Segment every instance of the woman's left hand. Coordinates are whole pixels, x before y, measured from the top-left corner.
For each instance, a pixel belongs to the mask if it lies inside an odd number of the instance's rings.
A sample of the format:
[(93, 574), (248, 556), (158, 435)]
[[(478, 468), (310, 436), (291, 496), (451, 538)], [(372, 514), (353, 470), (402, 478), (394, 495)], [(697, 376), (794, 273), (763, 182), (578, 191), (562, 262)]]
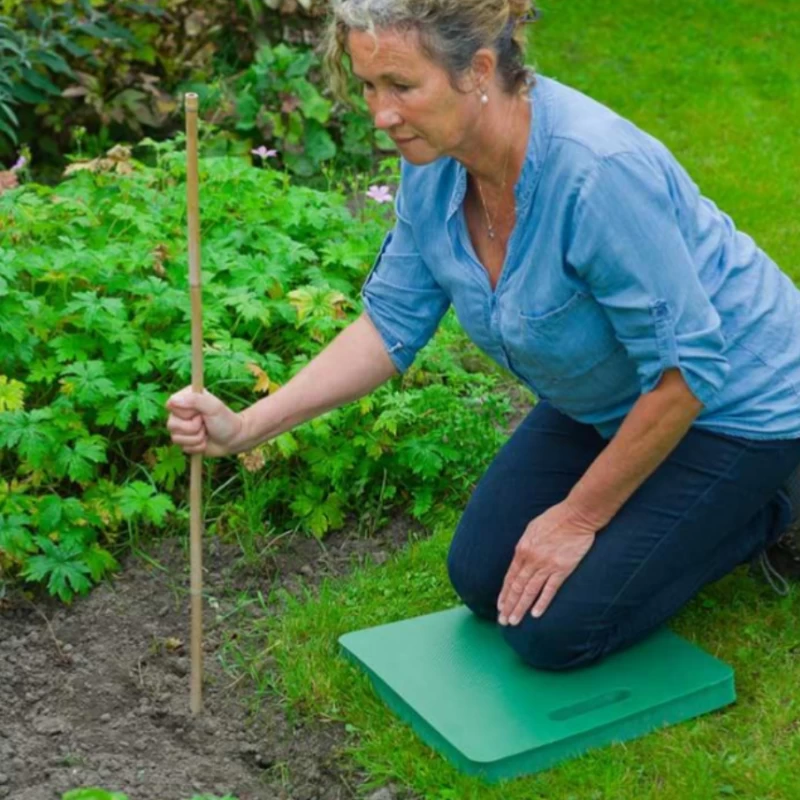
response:
[(550, 508), (530, 522), (515, 549), (515, 555), (507, 573), (498, 599), (499, 621), (501, 625), (518, 624), (535, 601), (531, 616), (538, 617), (543, 614), (561, 586), (578, 565), (592, 546), (599, 527), (579, 516), (566, 500)]

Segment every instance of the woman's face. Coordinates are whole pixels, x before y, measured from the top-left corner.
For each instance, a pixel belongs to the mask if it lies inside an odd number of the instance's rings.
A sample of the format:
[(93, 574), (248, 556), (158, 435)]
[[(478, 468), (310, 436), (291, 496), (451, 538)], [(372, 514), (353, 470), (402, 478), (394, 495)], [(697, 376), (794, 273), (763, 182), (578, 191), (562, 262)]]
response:
[(426, 164), (444, 155), (460, 155), (465, 147), (465, 132), (473, 130), (480, 110), (480, 101), (475, 91), (459, 92), (451, 85), (447, 72), (423, 53), (418, 42), (418, 34), (414, 31), (385, 30), (377, 32), (377, 50), (375, 38), (367, 32), (351, 31), (348, 36), (348, 47), (354, 74), (363, 84), (364, 96), (377, 128), (385, 131), (396, 142), (402, 157), (416, 165)]

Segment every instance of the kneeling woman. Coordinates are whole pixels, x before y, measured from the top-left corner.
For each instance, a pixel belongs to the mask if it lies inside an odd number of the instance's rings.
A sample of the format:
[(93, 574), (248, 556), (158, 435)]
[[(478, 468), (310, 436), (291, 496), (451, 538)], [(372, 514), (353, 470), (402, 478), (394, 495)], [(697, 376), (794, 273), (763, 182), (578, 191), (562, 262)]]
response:
[(792, 564), (793, 521), (800, 511), (794, 489), (800, 453), (800, 291), (757, 245), (705, 196), (662, 144), (592, 99), (554, 80), (532, 74), (522, 63), (522, 33), (532, 14), (525, 3), (502, 0), (341, 0), (333, 4), (327, 61), (335, 91), (344, 93), (346, 58), (360, 82), (375, 125), (395, 139), (402, 156), (402, 181), (397, 200), (397, 219), (363, 287), (365, 313), (280, 391), (236, 415), (214, 397), (184, 390), (170, 400), (169, 429), (184, 450), (220, 456), (250, 448), (318, 414), (367, 393), (410, 365), (451, 304), (471, 340), (535, 392), (540, 401), (508, 441), (476, 488), (454, 537), (447, 565), (453, 586), (472, 611), (503, 626), (507, 642), (532, 666), (555, 670), (584, 664), (636, 642), (677, 612), (700, 588), (759, 556), (769, 568), (768, 553)]

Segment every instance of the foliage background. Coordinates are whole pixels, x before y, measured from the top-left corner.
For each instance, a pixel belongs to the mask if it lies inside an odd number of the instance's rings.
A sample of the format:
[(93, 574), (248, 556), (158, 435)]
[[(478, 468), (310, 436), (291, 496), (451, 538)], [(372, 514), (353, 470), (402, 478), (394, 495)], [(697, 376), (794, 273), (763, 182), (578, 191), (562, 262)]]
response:
[(278, 148), (281, 162), (293, 173), (311, 181), (324, 161), (359, 171), (370, 168), (376, 148), (391, 149), (391, 141), (373, 133), (359, 101), (355, 110), (333, 103), (322, 86), (317, 45), (326, 9), (326, 3), (266, 2), (259, 0), (213, 0), (200, 4), (183, 0), (3, 0), (0, 11), (0, 162), (13, 163), (12, 153), (23, 143), (31, 150), (37, 178), (54, 181), (72, 149), (96, 158), (116, 143), (134, 144), (145, 136), (163, 140), (182, 129), (180, 99), (187, 89), (200, 92), (202, 116), (218, 127), (218, 150), (245, 153), (255, 144)]

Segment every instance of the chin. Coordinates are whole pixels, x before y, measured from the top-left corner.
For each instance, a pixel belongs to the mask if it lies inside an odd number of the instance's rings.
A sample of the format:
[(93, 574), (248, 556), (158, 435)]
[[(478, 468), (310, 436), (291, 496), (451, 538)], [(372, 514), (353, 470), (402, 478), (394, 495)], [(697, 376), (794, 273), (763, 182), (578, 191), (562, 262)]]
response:
[(399, 148), (399, 152), (406, 161), (415, 166), (422, 166), (434, 162), (441, 156), (440, 152), (426, 144), (422, 144), (418, 141), (413, 143), (410, 147), (403, 148)]
[(415, 166), (423, 166), (434, 162), (439, 158), (439, 154), (402, 154), (405, 161)]

